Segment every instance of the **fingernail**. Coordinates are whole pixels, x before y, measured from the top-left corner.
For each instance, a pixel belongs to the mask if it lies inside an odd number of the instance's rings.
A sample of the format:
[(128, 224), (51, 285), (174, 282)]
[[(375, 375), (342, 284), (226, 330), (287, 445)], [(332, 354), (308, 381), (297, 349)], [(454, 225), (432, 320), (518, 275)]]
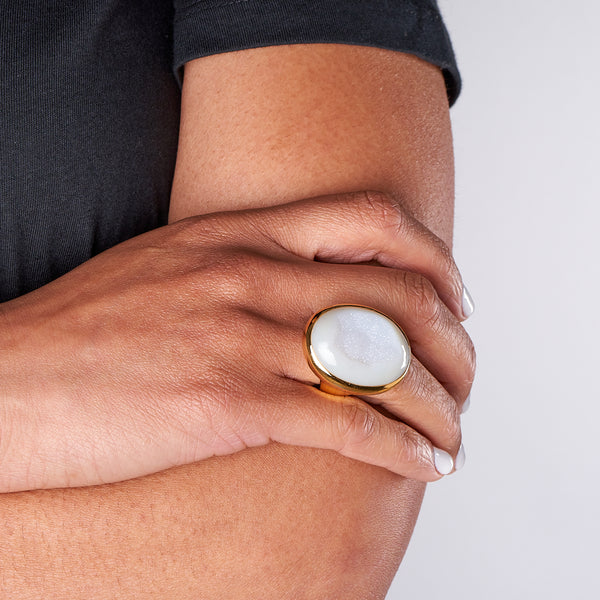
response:
[(450, 454), (438, 448), (434, 447), (434, 461), (435, 467), (439, 474), (446, 475), (452, 472), (454, 464), (454, 462)]
[(473, 313), (475, 308), (473, 299), (468, 290), (465, 286), (463, 286), (462, 297), (462, 308), (463, 314), (465, 319), (469, 318)]
[(457, 454), (454, 465), (455, 471), (457, 471), (463, 468), (464, 464), (465, 464), (466, 456), (463, 444), (461, 444), (460, 448)]
[(461, 410), (461, 414), (463, 414), (467, 412), (469, 410), (471, 402), (470, 398), (470, 394), (469, 394), (464, 403)]

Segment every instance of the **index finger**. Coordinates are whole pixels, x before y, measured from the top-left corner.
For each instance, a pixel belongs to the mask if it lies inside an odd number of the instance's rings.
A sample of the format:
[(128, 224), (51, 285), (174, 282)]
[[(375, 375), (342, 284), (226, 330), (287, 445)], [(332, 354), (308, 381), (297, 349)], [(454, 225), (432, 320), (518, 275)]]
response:
[(473, 302), (463, 283), (462, 278), (448, 247), (444, 242), (387, 195), (381, 192), (363, 191), (309, 199), (267, 209), (257, 209), (262, 213), (258, 225), (262, 233), (287, 250), (301, 257), (325, 262), (354, 263), (375, 261), (384, 266), (417, 272), (429, 279), (442, 300), (459, 320), (467, 319), (473, 311)]

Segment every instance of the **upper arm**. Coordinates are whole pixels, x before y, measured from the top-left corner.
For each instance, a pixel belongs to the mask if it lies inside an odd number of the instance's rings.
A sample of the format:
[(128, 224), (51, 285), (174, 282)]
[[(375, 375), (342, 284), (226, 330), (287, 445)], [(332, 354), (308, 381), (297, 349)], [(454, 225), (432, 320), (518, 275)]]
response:
[(335, 44), (314, 44), (270, 47), (216, 55), (192, 61), (185, 66), (179, 148), (172, 197), (170, 220), (200, 213), (282, 203), (308, 197), (368, 189), (389, 192), (446, 241), (450, 241), (453, 199), (453, 159), (447, 95), (440, 69), (411, 55), (376, 48)]

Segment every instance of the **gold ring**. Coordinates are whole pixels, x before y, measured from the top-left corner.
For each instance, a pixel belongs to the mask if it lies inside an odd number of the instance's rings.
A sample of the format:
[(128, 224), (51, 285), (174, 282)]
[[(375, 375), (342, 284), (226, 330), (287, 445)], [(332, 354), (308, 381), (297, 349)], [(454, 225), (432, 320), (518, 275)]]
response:
[(310, 367), (320, 380), (320, 390), (335, 395), (363, 395), (378, 394), (388, 390), (399, 383), (407, 373), (411, 359), (411, 348), (407, 337), (400, 326), (388, 316), (375, 309), (359, 305), (344, 304), (327, 307), (313, 315), (306, 326), (304, 338), (304, 352)]

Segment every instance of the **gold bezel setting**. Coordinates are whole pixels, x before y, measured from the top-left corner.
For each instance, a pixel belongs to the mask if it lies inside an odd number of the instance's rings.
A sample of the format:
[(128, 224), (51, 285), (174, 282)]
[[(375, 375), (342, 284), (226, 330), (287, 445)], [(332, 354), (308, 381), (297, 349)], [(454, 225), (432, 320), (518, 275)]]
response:
[[(304, 353), (310, 368), (321, 381), (321, 389), (326, 392), (341, 395), (371, 395), (380, 394), (387, 391), (399, 383), (406, 375), (410, 366), (412, 354), (408, 338), (402, 328), (392, 318), (378, 310), (367, 306), (355, 304), (338, 304), (323, 309), (314, 314), (307, 323), (304, 334)], [(361, 386), (342, 379), (330, 372), (319, 360), (311, 343), (312, 331), (317, 320), (326, 312), (342, 307), (366, 309), (382, 316), (399, 329), (406, 342), (408, 356), (406, 367), (401, 375), (391, 382), (378, 386)]]

